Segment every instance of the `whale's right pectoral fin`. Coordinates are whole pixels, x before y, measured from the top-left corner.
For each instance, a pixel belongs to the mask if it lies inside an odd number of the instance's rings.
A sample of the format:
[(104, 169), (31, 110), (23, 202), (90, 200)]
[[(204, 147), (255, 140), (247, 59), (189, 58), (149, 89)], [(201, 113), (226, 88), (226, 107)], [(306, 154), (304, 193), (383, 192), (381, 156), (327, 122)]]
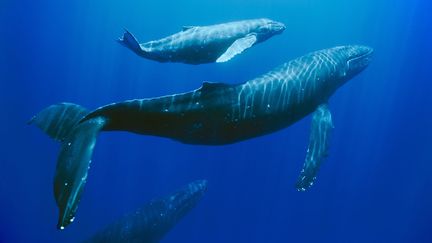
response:
[(231, 59), (235, 56), (241, 53), (245, 50), (249, 48), (254, 44), (256, 43), (257, 39), (256, 35), (255, 34), (251, 34), (244, 37), (236, 40), (216, 61), (218, 63), (229, 61)]
[(327, 155), (328, 153), (330, 134), (333, 127), (331, 114), (328, 108), (327, 104), (321, 104), (316, 110), (313, 115), (312, 122), (311, 130), (307, 152), (305, 162), (299, 178), (297, 182), (296, 187), (299, 191), (304, 191), (313, 185), (315, 179), (321, 163)]

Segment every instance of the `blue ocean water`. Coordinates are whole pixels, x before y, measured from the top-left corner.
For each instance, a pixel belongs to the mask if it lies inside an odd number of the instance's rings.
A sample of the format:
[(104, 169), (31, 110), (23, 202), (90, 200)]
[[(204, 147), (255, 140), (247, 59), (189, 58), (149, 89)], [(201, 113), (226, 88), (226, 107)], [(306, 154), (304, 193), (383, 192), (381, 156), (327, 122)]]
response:
[[(166, 237), (162, 242), (249, 242), (432, 242), (432, 158), (432, 89), (431, 4), (425, 0), (401, 1), (286, 0), (154, 1), (21, 1), (1, 0), (0, 5), (1, 44), (0, 65), (0, 133), (3, 139), (0, 148), (0, 242), (78, 242), (87, 238), (107, 224), (154, 198), (165, 195), (196, 179), (208, 179), (209, 188), (202, 201)], [(294, 185), (303, 163), (309, 134), (310, 117), (276, 133), (231, 145), (214, 147), (186, 145), (167, 139), (120, 132), (102, 132), (98, 139), (88, 180), (74, 223), (63, 231), (56, 230), (58, 213), (53, 196), (53, 178), (59, 146), (34, 126), (25, 125), (30, 117), (48, 105), (64, 101), (73, 102), (92, 109), (105, 104), (126, 99), (150, 97), (188, 91), (199, 87), (203, 81), (238, 83), (254, 78), (289, 60), (312, 51), (344, 44), (365, 44), (375, 48), (374, 59), (368, 69), (339, 89), (329, 102), (335, 126), (329, 156), (323, 165), (314, 186), (308, 192), (296, 192)], [(227, 63), (195, 66), (175, 63), (162, 64), (140, 58), (116, 42), (125, 27), (130, 30), (142, 41), (152, 40), (177, 32), (184, 25), (204, 25), (258, 17), (266, 17), (285, 23), (287, 27), (284, 33), (254, 47)]]

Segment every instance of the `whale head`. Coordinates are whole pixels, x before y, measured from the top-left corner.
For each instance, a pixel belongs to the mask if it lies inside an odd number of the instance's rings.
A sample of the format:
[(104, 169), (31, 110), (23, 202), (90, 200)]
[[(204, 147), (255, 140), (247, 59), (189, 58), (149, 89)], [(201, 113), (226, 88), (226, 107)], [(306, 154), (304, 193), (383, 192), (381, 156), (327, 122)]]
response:
[(371, 47), (359, 45), (351, 45), (345, 46), (335, 48), (337, 53), (336, 56), (338, 56), (337, 60), (339, 60), (341, 66), (339, 75), (341, 79), (347, 80), (351, 78), (359, 73), (365, 69), (369, 64), (372, 58), (373, 50)]
[(177, 220), (181, 218), (191, 210), (198, 202), (202, 197), (207, 189), (207, 180), (198, 180), (189, 184), (177, 192), (169, 196), (168, 200), (166, 201), (168, 208), (172, 213), (172, 218)]
[(286, 27), (283, 23), (275, 21), (268, 19), (261, 19), (256, 23), (255, 32), (260, 40), (265, 40), (275, 35), (280, 34), (286, 29)]

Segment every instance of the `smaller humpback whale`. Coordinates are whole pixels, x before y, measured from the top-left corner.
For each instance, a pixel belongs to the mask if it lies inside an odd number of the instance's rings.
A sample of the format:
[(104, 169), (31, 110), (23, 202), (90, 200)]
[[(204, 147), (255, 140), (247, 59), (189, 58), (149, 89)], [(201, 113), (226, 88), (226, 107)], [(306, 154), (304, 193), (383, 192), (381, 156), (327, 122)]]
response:
[(159, 242), (167, 232), (176, 225), (190, 210), (194, 208), (205, 192), (207, 188), (207, 181), (203, 180), (199, 180), (191, 183), (181, 189), (175, 193), (160, 199), (154, 200), (112, 224), (108, 226), (85, 242), (92, 243), (105, 243), (130, 242), (153, 243)]
[(185, 26), (182, 31), (164, 38), (140, 44), (130, 32), (126, 31), (119, 42), (133, 51), (140, 56), (149, 59), (161, 62), (179, 62), (191, 64), (199, 64), (215, 62), (225, 62), (247, 49), (256, 44), (262, 42), (275, 35), (282, 33), (285, 29), (284, 24), (264, 18), (262, 19), (256, 19), (239, 21), (207, 26)]
[(49, 106), (31, 119), (30, 123), (34, 123), (51, 137), (61, 142), (54, 182), (54, 193), (60, 212), (58, 227), (63, 228), (73, 220), (87, 177), (88, 170), (97, 136), (100, 131), (127, 131), (140, 134), (165, 137), (189, 144), (223, 145), (237, 142), (278, 131), (291, 125), (313, 112), (311, 131), (305, 163), (297, 183), (297, 189), (303, 191), (312, 185), (320, 165), (327, 154), (331, 129), (333, 125), (327, 101), (337, 89), (368, 66), (373, 52), (372, 47), (356, 46), (340, 46), (311, 53), (290, 61), (259, 77), (237, 85), (205, 82), (200, 88), (190, 92), (146, 99), (136, 99), (107, 105), (90, 112), (79, 105), (68, 103), (62, 103)]

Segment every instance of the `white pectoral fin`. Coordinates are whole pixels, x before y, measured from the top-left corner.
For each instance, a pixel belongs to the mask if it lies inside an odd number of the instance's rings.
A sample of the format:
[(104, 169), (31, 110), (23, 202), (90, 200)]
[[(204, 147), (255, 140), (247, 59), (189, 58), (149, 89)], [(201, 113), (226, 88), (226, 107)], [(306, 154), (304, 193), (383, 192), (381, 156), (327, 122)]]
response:
[(313, 185), (315, 179), (321, 163), (327, 155), (329, 146), (330, 134), (333, 127), (332, 119), (331, 114), (328, 108), (327, 104), (321, 104), (316, 110), (313, 115), (310, 135), (308, 148), (306, 158), (300, 175), (297, 182), (296, 186), (299, 191), (304, 191)]
[(256, 35), (252, 34), (245, 37), (236, 40), (216, 61), (216, 62), (220, 63), (221, 62), (225, 62), (231, 59), (235, 56), (241, 53), (245, 50), (251, 47), (257, 40)]

